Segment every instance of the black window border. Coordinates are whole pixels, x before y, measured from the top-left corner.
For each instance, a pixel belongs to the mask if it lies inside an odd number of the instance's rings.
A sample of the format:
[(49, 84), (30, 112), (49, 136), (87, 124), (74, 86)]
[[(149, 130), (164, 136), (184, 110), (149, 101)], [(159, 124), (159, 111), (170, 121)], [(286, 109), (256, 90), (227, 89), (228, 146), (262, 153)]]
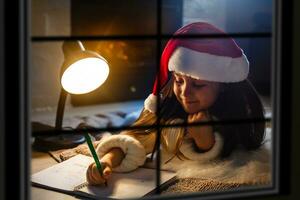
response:
[[(3, 129), (5, 134), (1, 134), (1, 159), (3, 155), (5, 161), (1, 172), (5, 172), (1, 184), (1, 192), (2, 196), (12, 199), (30, 199), (30, 142), (31, 130), (29, 120), (30, 87), (29, 86), (30, 74), (27, 67), (30, 66), (29, 53), (29, 49), (31, 41), (28, 28), (29, 26), (30, 2), (20, 0), (16, 1), (10, 1), (1, 2), (1, 13), (4, 13), (4, 23), (1, 23), (1, 39), (0, 41), (3, 45), (0, 52), (3, 59), (1, 63), (4, 67), (1, 70), (1, 79), (4, 83), (1, 87), (1, 97), (4, 92), (3, 98), (1, 98), (1, 115), (1, 133)], [(279, 91), (273, 102), (277, 109), (273, 109), (277, 118), (273, 120), (278, 137), (276, 141), (279, 145), (276, 152), (279, 157), (277, 161), (279, 168), (279, 175), (280, 187), (273, 191), (272, 194), (288, 194), (290, 191), (290, 168), (291, 158), (290, 154), (291, 146), (291, 135), (285, 134), (291, 132), (291, 90), (292, 86), (291, 82), (292, 70), (292, 45), (291, 41), (292, 37), (292, 2), (283, 1), (275, 0), (277, 15), (272, 15), (276, 20), (276, 26), (272, 33), (277, 33), (273, 38), (275, 46), (274, 54), (276, 58), (276, 69), (279, 69), (275, 73), (277, 80), (273, 88)], [(14, 188), (17, 192), (7, 194), (8, 188)], [(183, 198), (184, 194), (177, 197)], [(242, 197), (238, 193), (237, 198)], [(231, 193), (229, 197), (234, 197)], [(189, 195), (190, 198), (195, 195)], [(256, 197), (252, 194), (251, 197)], [(4, 30), (2, 33), (2, 26)]]

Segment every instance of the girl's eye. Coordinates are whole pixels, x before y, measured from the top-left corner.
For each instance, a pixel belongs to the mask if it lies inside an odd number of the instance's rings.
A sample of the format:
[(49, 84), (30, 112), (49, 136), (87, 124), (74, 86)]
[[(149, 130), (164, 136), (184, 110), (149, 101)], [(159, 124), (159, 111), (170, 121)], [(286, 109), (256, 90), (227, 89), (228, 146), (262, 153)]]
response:
[(175, 80), (175, 83), (178, 84), (182, 84), (184, 82), (181, 80)]

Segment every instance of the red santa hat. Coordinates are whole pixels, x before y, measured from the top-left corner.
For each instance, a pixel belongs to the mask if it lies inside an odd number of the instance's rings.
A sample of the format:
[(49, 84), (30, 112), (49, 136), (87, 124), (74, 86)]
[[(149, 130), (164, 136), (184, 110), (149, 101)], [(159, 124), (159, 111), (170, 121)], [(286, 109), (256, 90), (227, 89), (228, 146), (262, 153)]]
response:
[[(160, 71), (159, 75), (160, 85), (161, 89), (166, 84), (169, 78), (167, 73), (170, 71), (189, 76), (193, 78), (198, 79), (216, 82), (221, 82), (226, 83), (243, 81), (247, 78), (249, 70), (249, 63), (242, 49), (235, 43), (233, 39), (227, 36), (228, 37), (212, 38), (181, 38), (175, 37), (170, 39), (165, 47), (160, 60)], [(210, 24), (202, 22), (196, 22), (185, 26), (176, 31), (174, 35), (179, 36), (198, 34), (219, 34), (226, 35), (226, 33)], [(158, 90), (158, 78), (156, 77), (155, 83), (152, 92), (145, 101), (144, 104), (145, 109), (155, 113)]]

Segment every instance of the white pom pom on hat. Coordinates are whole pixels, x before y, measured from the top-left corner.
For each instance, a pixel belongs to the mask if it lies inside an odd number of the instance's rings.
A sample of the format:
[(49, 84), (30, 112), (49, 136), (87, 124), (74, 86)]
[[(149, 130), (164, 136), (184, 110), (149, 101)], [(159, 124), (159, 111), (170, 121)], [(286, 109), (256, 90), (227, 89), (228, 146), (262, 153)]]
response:
[[(162, 54), (160, 62), (160, 71), (159, 75), (160, 85), (161, 89), (165, 85), (168, 80), (168, 72), (172, 71), (198, 79), (209, 81), (226, 83), (239, 82), (244, 80), (247, 78), (249, 71), (249, 63), (247, 58), (242, 49), (237, 45), (233, 39), (229, 37), (221, 30), (210, 24), (203, 22), (197, 22), (186, 25), (175, 32), (174, 36), (200, 34), (221, 34), (225, 37), (215, 38), (171, 38), (166, 45)], [(152, 93), (146, 99), (144, 103), (144, 108), (149, 111), (155, 113), (156, 111), (156, 105), (158, 90), (158, 78), (156, 77)]]

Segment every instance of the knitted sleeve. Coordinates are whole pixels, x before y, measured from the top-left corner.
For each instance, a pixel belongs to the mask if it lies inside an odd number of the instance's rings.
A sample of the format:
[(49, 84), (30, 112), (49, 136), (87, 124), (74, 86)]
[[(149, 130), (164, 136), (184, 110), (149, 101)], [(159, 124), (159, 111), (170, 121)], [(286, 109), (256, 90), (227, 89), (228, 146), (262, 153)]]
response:
[(98, 155), (98, 156), (103, 157), (110, 149), (115, 148), (121, 148), (125, 155), (125, 156), (120, 165), (112, 169), (113, 171), (120, 172), (128, 172), (133, 170), (143, 165), (146, 159), (146, 151), (144, 147), (138, 140), (131, 136), (127, 135), (117, 134), (119, 135), (114, 135), (104, 138), (103, 139), (98, 145), (96, 150)]
[(180, 148), (180, 151), (188, 158), (192, 160), (195, 160), (203, 162), (211, 160), (215, 158), (221, 154), (223, 147), (224, 141), (222, 137), (218, 132), (214, 132), (215, 137), (215, 141), (214, 145), (210, 150), (203, 152), (196, 152), (194, 148), (191, 139), (185, 139), (182, 144)]

